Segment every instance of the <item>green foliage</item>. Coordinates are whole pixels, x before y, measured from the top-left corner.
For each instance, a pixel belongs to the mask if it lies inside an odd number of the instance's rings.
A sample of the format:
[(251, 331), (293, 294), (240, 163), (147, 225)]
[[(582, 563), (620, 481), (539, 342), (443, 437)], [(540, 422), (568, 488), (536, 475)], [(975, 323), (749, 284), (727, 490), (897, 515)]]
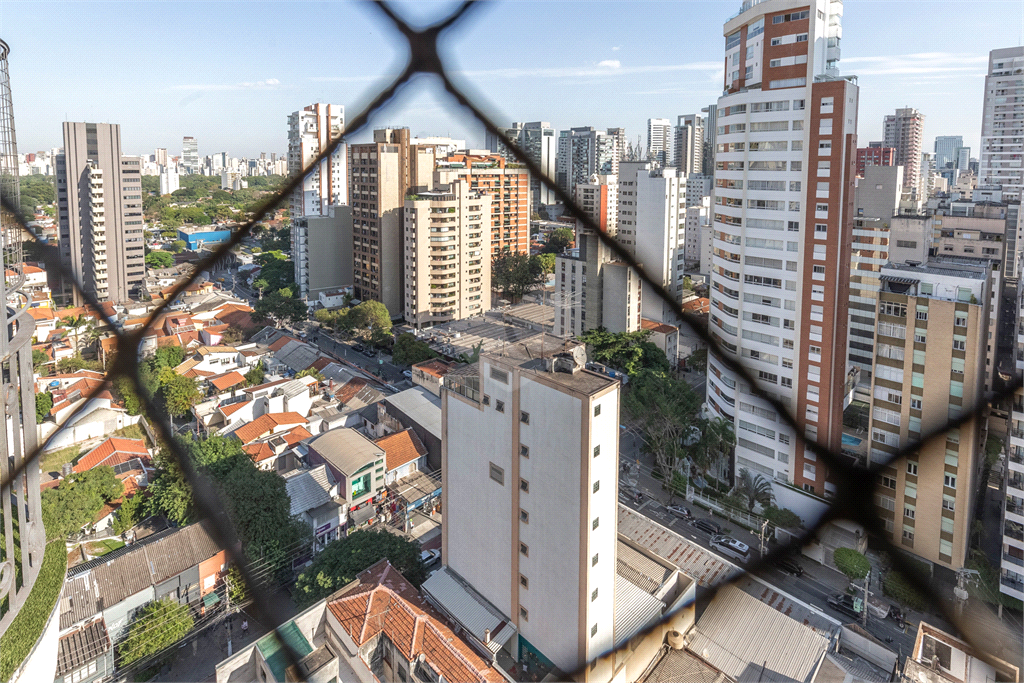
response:
[(705, 373), (707, 368), (707, 348), (702, 348), (691, 354), (686, 360), (687, 367), (701, 374)]
[(863, 580), (870, 570), (871, 566), (869, 561), (862, 553), (850, 548), (837, 548), (834, 552), (833, 558), (835, 566), (851, 580)]
[(693, 289), (692, 280), (690, 276), (686, 275), (683, 280), (683, 291), (692, 291)]
[(416, 339), (415, 335), (411, 333), (403, 333), (396, 338), (393, 350), (393, 362), (398, 365), (412, 365), (435, 357), (438, 355), (431, 350), (428, 344)]
[(79, 355), (63, 359), (57, 362), (57, 368), (58, 372), (68, 374), (76, 372), (83, 369), (99, 371), (102, 372), (103, 370), (102, 364), (98, 361), (90, 361), (86, 360)]
[(795, 529), (803, 526), (801, 518), (794, 512), (786, 508), (779, 508), (769, 504), (762, 512), (762, 516), (767, 519), (774, 525), (786, 529)]
[(685, 383), (659, 373), (644, 371), (632, 380), (622, 399), (622, 408), (632, 421), (643, 430), (647, 450), (655, 456), (656, 465), (664, 476), (677, 467), (680, 460), (689, 453), (684, 443), (697, 421), (701, 403), (700, 397)]
[(349, 325), (355, 330), (360, 331), (363, 337), (368, 337), (370, 332), (380, 332), (390, 336), (392, 328), (391, 316), (385, 305), (379, 301), (367, 300), (350, 309), (347, 315)]
[(491, 277), (492, 288), (502, 292), (502, 296), (517, 304), (526, 293), (541, 285), (545, 280), (540, 262), (532, 259), (528, 254), (521, 252), (515, 252), (505, 249), (493, 257)]
[(149, 496), (146, 502), (146, 514), (151, 515), (162, 515), (178, 526), (183, 526), (189, 522), (193, 513), (192, 489), (190, 484), (186, 481), (177, 464), (169, 461), (158, 467), (155, 477), (147, 489)]
[(117, 479), (112, 467), (97, 467), (84, 472), (72, 474), (61, 482), (58, 487), (45, 490), (42, 494), (42, 514), (48, 540), (62, 539), (81, 530), (85, 526), (92, 523), (95, 515), (107, 502), (121, 496), (124, 488), (122, 483)]
[(601, 328), (589, 330), (578, 336), (579, 340), (588, 344), (588, 357), (598, 362), (612, 366), (626, 372), (631, 378), (643, 370), (652, 370), (665, 373), (671, 369), (665, 352), (649, 341), (651, 333), (648, 329), (629, 333), (611, 333)]
[(1004, 444), (1003, 440), (997, 436), (990, 434), (987, 439), (985, 446), (985, 456), (987, 465), (990, 467), (997, 462), (1002, 451)]
[(173, 254), (177, 254), (183, 252), (187, 247), (187, 243), (183, 240), (174, 240), (169, 249)]
[(264, 251), (285, 250), (289, 250), (291, 246), (290, 237), (290, 231), (285, 228), (280, 230), (267, 230), (263, 235), (260, 242), (261, 247)]
[(175, 262), (173, 254), (168, 251), (152, 251), (145, 256), (145, 264), (151, 268), (157, 269), (173, 267)]
[(895, 570), (890, 570), (885, 575), (883, 582), (883, 593), (897, 601), (901, 607), (922, 611), (928, 609), (930, 602), (927, 596), (918, 591), (903, 574)]
[(49, 412), (53, 406), (53, 402), (52, 395), (48, 392), (44, 392), (35, 394), (35, 402), (37, 423), (41, 422), (48, 416)]
[(33, 363), (33, 369), (37, 372), (39, 372), (41, 367), (45, 364), (50, 362), (49, 356), (44, 352), (38, 349), (33, 349), (32, 357)]
[(550, 274), (554, 272), (556, 255), (552, 253), (542, 253), (532, 257), (540, 271), (544, 274)]
[(119, 666), (123, 667), (152, 655), (183, 638), (194, 627), (194, 621), (189, 607), (169, 598), (164, 598), (147, 604), (135, 614), (129, 626), (127, 638), (117, 646)]
[(143, 519), (143, 513), (145, 505), (145, 497), (141, 492), (137, 492), (134, 496), (125, 499), (118, 510), (113, 521), (113, 532), (119, 535), (134, 527), (137, 523)]
[(263, 297), (256, 302), (251, 318), (255, 323), (264, 323), (272, 317), (278, 320), (284, 320), (296, 323), (306, 320), (308, 313), (308, 306), (298, 299), (283, 296), (278, 290)]
[(419, 544), (404, 537), (384, 531), (368, 530), (356, 530), (347, 537), (330, 543), (315, 558), (312, 564), (299, 575), (295, 590), (296, 599), (301, 609), (327, 596), (355, 579), (359, 573), (384, 558), (412, 584), (417, 587), (426, 579), (426, 571), (421, 561)]
[(542, 253), (547, 254), (561, 254), (575, 239), (575, 232), (570, 228), (559, 228), (551, 232)]
[(265, 250), (254, 258), (261, 267), (259, 280), (265, 281), (264, 291), (277, 291), (284, 288), (294, 286), (294, 266), (291, 260), (280, 251), (276, 250)]
[(971, 595), (991, 604), (1000, 604), (1007, 608), (1020, 612), (1024, 607), (1024, 602), (1000, 591), (1000, 571), (998, 567), (992, 567), (983, 551), (975, 548), (971, 553), (970, 558), (966, 564), (967, 568), (977, 570), (979, 574), (976, 581), (968, 583), (968, 590)]
[[(172, 380), (162, 385), (161, 394), (164, 404), (170, 415), (180, 417), (189, 413), (202, 397), (194, 379), (175, 374)], [(168, 367), (168, 371), (173, 372)]]
[(154, 176), (146, 175), (141, 177), (141, 185), (144, 193), (154, 193), (159, 192), (159, 176)]
[(167, 346), (157, 349), (149, 364), (155, 371), (166, 367), (175, 368), (184, 361), (186, 354), (186, 350), (180, 346)]
[(249, 592), (240, 568), (233, 564), (229, 569), (226, 578), (226, 582), (228, 589), (228, 598), (231, 605), (238, 605), (248, 600), (249, 596)]
[(269, 284), (266, 279), (261, 277), (257, 279), (253, 282), (253, 286), (257, 291), (260, 298), (262, 299), (263, 291), (268, 288)]
[(53, 541), (46, 546), (39, 573), (25, 603), (0, 637), (0, 680), (8, 681), (30, 653), (41, 635), (57, 601), (65, 578), (67, 566), (67, 551), (63, 541)]
[(265, 371), (262, 360), (260, 361), (244, 375), (246, 386), (256, 386), (264, 383)]
[(20, 204), (23, 214), (31, 219), (36, 207), (41, 205), (45, 206), (54, 203), (56, 199), (55, 176), (37, 175), (27, 175), (19, 178)]
[(483, 343), (482, 339), (477, 345), (473, 347), (473, 352), (470, 354), (460, 353), (458, 357), (459, 362), (470, 364), (474, 364), (478, 362)]
[(737, 493), (744, 498), (748, 512), (752, 512), (758, 503), (764, 508), (772, 504), (775, 498), (771, 484), (760, 474), (755, 475), (746, 468), (740, 468), (737, 484)]
[(295, 375), (296, 379), (305, 377), (309, 376), (321, 382), (326, 379), (320, 371), (313, 367), (309, 367), (301, 371)]

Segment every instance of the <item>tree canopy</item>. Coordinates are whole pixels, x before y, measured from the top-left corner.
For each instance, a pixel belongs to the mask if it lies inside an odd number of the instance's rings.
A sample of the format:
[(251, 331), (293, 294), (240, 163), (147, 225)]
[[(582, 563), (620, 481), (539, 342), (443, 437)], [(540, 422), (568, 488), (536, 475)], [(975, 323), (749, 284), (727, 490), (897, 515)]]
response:
[(168, 251), (157, 250), (159, 251), (152, 251), (145, 256), (145, 262), (147, 266), (155, 269), (168, 268), (173, 267), (175, 262), (173, 254)]
[(602, 328), (598, 328), (581, 333), (577, 338), (588, 345), (588, 357), (598, 362), (612, 366), (625, 372), (632, 377), (643, 370), (652, 370), (660, 372), (669, 372), (670, 366), (666, 354), (649, 340), (652, 333), (648, 330), (639, 330), (635, 332), (619, 333), (610, 333)]
[(358, 331), (364, 331), (364, 336), (369, 336), (369, 332), (378, 332), (390, 335), (392, 327), (391, 314), (382, 302), (371, 300), (367, 300), (350, 309), (348, 315), (351, 328)]
[(306, 320), (308, 313), (308, 306), (300, 300), (285, 295), (280, 291), (275, 291), (257, 300), (251, 317), (254, 322), (261, 323), (269, 320), (272, 316), (278, 320), (287, 321), (294, 323), (298, 323)]
[(870, 570), (871, 566), (869, 560), (861, 553), (851, 548), (838, 548), (834, 551), (833, 560), (837, 568), (851, 580), (863, 580)]
[(416, 339), (414, 334), (410, 333), (403, 333), (396, 338), (393, 350), (393, 363), (400, 365), (411, 365), (437, 357), (436, 353), (430, 349), (429, 345), (422, 341)]
[(575, 233), (573, 229), (566, 227), (564, 228), (558, 228), (551, 232), (549, 236), (546, 244), (542, 250), (543, 254), (561, 254), (575, 239)]
[(521, 252), (514, 252), (506, 249), (493, 257), (491, 277), (492, 288), (502, 292), (502, 296), (517, 304), (525, 294), (542, 284), (545, 279), (540, 262), (532, 259), (528, 254)]
[(52, 395), (48, 392), (42, 392), (35, 395), (36, 415), (37, 423), (42, 422), (48, 415), (53, 406), (53, 402)]
[(112, 467), (96, 467), (84, 472), (74, 473), (67, 477), (55, 488), (46, 489), (42, 494), (42, 515), (47, 538), (53, 540), (64, 538), (79, 531), (85, 526), (93, 522), (95, 516), (106, 503), (121, 496), (124, 489), (123, 484), (116, 477)]
[(765, 508), (771, 505), (776, 499), (770, 482), (761, 475), (752, 473), (748, 468), (741, 468), (737, 480), (737, 491), (746, 501), (748, 512), (753, 512), (755, 506), (760, 505)]
[(647, 450), (654, 455), (656, 464), (663, 475), (668, 476), (690, 452), (687, 444), (698, 421), (701, 399), (686, 383), (671, 378), (664, 374), (647, 370), (632, 379), (622, 399), (622, 408), (644, 433)]
[(329, 595), (356, 578), (359, 573), (384, 558), (412, 584), (417, 587), (426, 579), (426, 571), (420, 559), (420, 546), (416, 542), (396, 534), (374, 530), (356, 530), (346, 537), (330, 543), (314, 559), (313, 563), (299, 575), (295, 590), (295, 597), (301, 609)]
[(128, 635), (117, 647), (120, 665), (122, 667), (145, 658), (160, 651), (183, 638), (194, 627), (194, 620), (188, 605), (183, 605), (169, 597), (148, 603), (136, 612), (128, 628)]

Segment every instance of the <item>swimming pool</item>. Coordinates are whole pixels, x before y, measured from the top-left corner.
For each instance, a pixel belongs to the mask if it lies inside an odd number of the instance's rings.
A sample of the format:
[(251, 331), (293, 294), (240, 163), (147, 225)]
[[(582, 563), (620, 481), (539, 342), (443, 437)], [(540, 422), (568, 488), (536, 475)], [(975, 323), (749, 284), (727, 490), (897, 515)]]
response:
[(845, 445), (857, 446), (862, 443), (863, 439), (855, 437), (849, 434), (843, 433), (842, 436), (842, 444)]

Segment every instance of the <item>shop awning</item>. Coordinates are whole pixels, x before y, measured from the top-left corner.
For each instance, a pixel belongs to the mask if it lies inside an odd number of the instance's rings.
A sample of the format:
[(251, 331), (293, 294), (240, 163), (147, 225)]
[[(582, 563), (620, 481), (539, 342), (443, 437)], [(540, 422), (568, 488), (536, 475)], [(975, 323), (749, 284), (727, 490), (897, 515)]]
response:
[(349, 519), (352, 526), (358, 526), (369, 520), (375, 515), (375, 511), (372, 505), (367, 505), (362, 508), (349, 512)]
[(203, 596), (203, 601), (204, 607), (208, 608), (220, 602), (220, 597), (215, 590)]

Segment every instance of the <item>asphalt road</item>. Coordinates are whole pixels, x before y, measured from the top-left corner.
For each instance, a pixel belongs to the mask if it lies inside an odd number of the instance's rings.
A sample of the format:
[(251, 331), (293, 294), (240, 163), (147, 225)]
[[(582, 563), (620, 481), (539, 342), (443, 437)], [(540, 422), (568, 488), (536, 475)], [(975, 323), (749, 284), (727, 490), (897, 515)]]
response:
[(339, 340), (320, 330), (315, 329), (310, 331), (307, 341), (312, 343), (322, 350), (345, 360), (371, 373), (383, 376), (384, 380), (391, 384), (396, 385), (406, 380), (403, 371), (409, 369), (404, 367), (393, 364), (390, 356), (380, 351), (371, 358), (353, 349), (355, 342)]

